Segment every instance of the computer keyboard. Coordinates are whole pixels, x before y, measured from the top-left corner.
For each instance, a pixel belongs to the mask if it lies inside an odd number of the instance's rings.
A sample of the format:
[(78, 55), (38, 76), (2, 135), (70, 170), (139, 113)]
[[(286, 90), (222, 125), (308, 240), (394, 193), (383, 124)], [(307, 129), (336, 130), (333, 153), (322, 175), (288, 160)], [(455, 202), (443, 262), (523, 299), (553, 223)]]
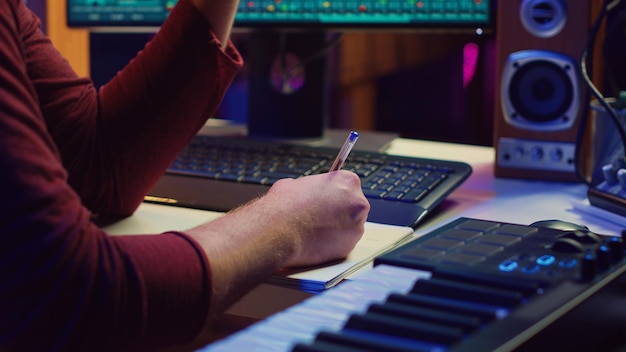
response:
[[(164, 177), (146, 200), (221, 211), (228, 210), (265, 192), (269, 187), (282, 178), (294, 178), (327, 172), (339, 149), (307, 146), (270, 141), (253, 140), (239, 137), (225, 137), (198, 135), (187, 146), (169, 168)], [(355, 172), (360, 177), (363, 191), (373, 207), (368, 221), (414, 226), (470, 175), (472, 167), (462, 162), (395, 156), (382, 153), (353, 150), (342, 169)], [(200, 195), (205, 187), (211, 188), (213, 194)], [(189, 182), (194, 183), (193, 190), (184, 191), (180, 188), (190, 188)], [(183, 182), (174, 180), (184, 178)]]

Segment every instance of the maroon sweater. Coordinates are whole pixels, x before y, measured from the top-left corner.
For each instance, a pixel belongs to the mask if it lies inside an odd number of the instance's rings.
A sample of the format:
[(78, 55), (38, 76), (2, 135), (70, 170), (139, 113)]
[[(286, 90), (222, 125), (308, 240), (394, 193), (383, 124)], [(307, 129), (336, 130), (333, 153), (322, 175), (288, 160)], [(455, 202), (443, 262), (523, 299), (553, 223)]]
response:
[(130, 64), (97, 93), (90, 80), (78, 77), (39, 29), (40, 22), (21, 0), (5, 0), (0, 7), (0, 238), (0, 351), (103, 350), (144, 350), (166, 345), (187, 342), (198, 333), (208, 315), (211, 286), (208, 260), (195, 242), (185, 234), (176, 232), (135, 236), (109, 236), (93, 223), (94, 214), (124, 216), (131, 214), (176, 155), (215, 110), (243, 61), (232, 44), (223, 52), (205, 20), (187, 0), (181, 0), (160, 32)]

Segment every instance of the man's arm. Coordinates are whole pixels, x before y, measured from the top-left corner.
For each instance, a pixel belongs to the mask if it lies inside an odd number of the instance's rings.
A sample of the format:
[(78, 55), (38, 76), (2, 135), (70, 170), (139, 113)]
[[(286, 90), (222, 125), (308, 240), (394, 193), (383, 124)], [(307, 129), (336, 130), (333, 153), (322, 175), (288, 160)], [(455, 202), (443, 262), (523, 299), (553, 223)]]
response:
[(192, 0), (192, 2), (206, 19), (210, 25), (215, 35), (222, 42), (222, 48), (225, 48), (229, 39), (235, 15), (239, 1), (237, 0)]
[[(81, 199), (68, 183), (68, 175), (61, 163), (62, 158), (38, 103), (52, 102), (37, 94), (37, 84), (45, 85), (44, 78), (31, 71), (36, 58), (31, 57), (25, 41), (34, 40), (33, 45), (47, 45), (44, 37), (27, 35), (38, 25), (21, 0), (6, 0), (0, 8), (0, 161), (0, 193), (4, 199), (0, 207), (0, 350), (139, 351), (189, 342), (204, 324), (209, 308), (211, 291), (208, 263), (203, 252), (191, 238), (179, 233), (148, 236), (108, 236), (91, 222), (89, 211), (82, 206)], [(49, 71), (49, 76), (66, 77), (59, 85), (70, 86), (77, 83), (58, 60), (55, 65), (41, 68)], [(78, 128), (70, 132), (87, 144), (91, 136)], [(44, 56), (43, 63), (51, 63)], [(53, 94), (62, 94), (62, 89)]]
[[(240, 55), (231, 44), (219, 43), (206, 19), (189, 0), (180, 0), (157, 34), (136, 57), (97, 93), (90, 79), (77, 77), (67, 62), (39, 29), (39, 20), (22, 6), (20, 32), (27, 62), (28, 74), (36, 90), (47, 128), (61, 154), (63, 163), (69, 174), (69, 181), (89, 210), (105, 215), (128, 215), (132, 213), (152, 186), (158, 179), (180, 151), (215, 112), (232, 80), (243, 63)], [(222, 8), (221, 1), (215, 1), (217, 10)]]
[[(282, 267), (314, 265), (346, 257), (364, 233), (364, 226), (369, 210), (369, 204), (362, 193), (358, 176), (348, 171), (337, 171), (303, 178), (282, 180), (275, 184), (266, 195), (217, 219), (186, 231), (188, 235), (197, 241), (210, 261), (212, 282), (211, 315), (215, 317), (252, 288), (261, 283)], [(195, 348), (208, 342), (211, 319), (194, 344)]]

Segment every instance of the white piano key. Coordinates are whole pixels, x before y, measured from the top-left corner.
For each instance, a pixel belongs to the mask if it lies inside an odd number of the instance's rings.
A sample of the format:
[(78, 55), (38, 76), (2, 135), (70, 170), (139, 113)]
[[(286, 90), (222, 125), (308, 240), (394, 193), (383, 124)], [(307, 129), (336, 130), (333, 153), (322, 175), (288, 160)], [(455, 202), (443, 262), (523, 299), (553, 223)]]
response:
[(431, 277), (429, 272), (384, 265), (380, 265), (355, 279), (344, 282), (333, 288), (274, 315), (224, 339), (198, 350), (203, 352), (214, 351), (278, 352), (283, 351), (290, 351), (293, 345), (299, 342), (307, 343), (313, 340), (319, 331), (335, 331), (340, 329), (351, 314), (365, 311), (371, 303), (383, 301), (392, 292), (405, 293), (413, 286), (416, 280)]

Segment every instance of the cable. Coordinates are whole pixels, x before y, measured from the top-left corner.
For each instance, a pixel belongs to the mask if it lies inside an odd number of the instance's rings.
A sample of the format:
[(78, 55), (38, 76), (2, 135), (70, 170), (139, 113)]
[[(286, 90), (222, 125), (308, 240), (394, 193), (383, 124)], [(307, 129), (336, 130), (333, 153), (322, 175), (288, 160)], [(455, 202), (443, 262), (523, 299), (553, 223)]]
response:
[[(586, 65), (588, 52), (592, 50), (595, 43), (595, 38), (600, 25), (604, 17), (608, 11), (618, 5), (623, 0), (615, 0), (603, 6), (593, 26), (586, 46), (581, 56), (581, 71), (584, 81), (587, 85), (592, 93), (609, 114), (614, 123), (617, 125), (617, 129), (624, 148), (626, 149), (626, 133), (615, 112), (602, 94), (593, 83), (588, 74)], [(605, 0), (606, 3), (609, 0)]]
[(283, 32), (280, 36), (280, 51), (279, 51), (281, 66), (281, 77), (285, 83), (287, 81), (292, 77), (300, 70), (304, 69), (309, 64), (327, 54), (330, 49), (337, 45), (340, 40), (343, 36), (343, 34), (338, 34), (333, 38), (324, 44), (324, 46), (317, 51), (305, 58), (301, 60), (298, 64), (294, 65), (290, 68), (288, 66), (287, 59), (286, 40), (287, 34)]
[(279, 47), (280, 69), (280, 74), (282, 85), (281, 83), (281, 88), (284, 92), (285, 86), (288, 86), (288, 83), (291, 77), (289, 73), (287, 61), (287, 49), (286, 51), (287, 42), (286, 33), (280, 31), (279, 38)]
[(343, 36), (341, 33), (336, 35), (333, 39), (329, 40), (318, 52), (314, 53), (307, 58), (304, 59), (299, 65), (295, 65), (290, 71), (295, 71), (295, 70), (304, 68), (308, 64), (313, 61), (327, 54), (330, 49), (337, 45), (340, 40)]
[[(626, 158), (626, 132), (616, 113), (602, 94), (593, 83), (588, 74), (587, 69), (587, 65), (591, 63), (591, 58), (588, 53), (592, 51), (595, 44), (595, 40), (600, 26), (606, 14), (623, 0), (612, 0), (614, 1), (605, 0), (605, 1), (592, 27), (586, 44), (581, 55), (580, 64), (581, 73), (583, 80), (597, 100), (607, 112), (615, 125), (621, 141)], [(589, 99), (586, 99), (585, 106), (585, 110), (582, 116), (581, 127), (578, 132), (575, 155), (577, 161), (580, 157), (580, 144), (586, 123), (589, 109)], [(579, 162), (576, 162), (577, 173), (580, 179), (587, 183), (589, 183), (578, 166)]]
[[(581, 151), (582, 141), (584, 136), (589, 114), (591, 96), (590, 92), (585, 92), (585, 95), (583, 99), (584, 105), (581, 115), (581, 119), (580, 126), (577, 132), (575, 148), (575, 171), (579, 179), (586, 184), (590, 183), (584, 174), (580, 166)], [(580, 69), (582, 73), (584, 65), (588, 67), (592, 67), (592, 57), (587, 57), (586, 51), (594, 47), (596, 37), (603, 15), (601, 12), (595, 20), (582, 52), (580, 62), (581, 67)], [(601, 6), (603, 11), (605, 7)]]

